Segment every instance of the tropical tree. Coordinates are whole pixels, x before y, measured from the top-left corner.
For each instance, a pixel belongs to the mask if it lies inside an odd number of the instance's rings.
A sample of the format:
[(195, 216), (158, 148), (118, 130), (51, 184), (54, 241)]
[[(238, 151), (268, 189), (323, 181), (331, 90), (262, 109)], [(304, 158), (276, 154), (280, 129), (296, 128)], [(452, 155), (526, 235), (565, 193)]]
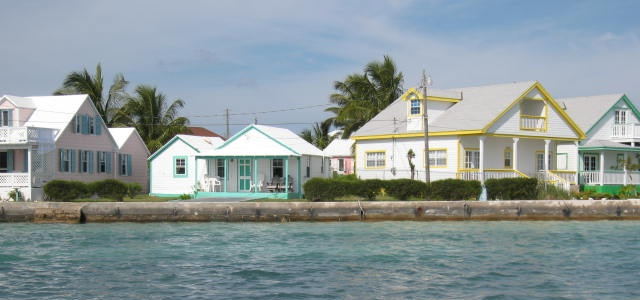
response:
[(337, 92), (330, 96), (330, 102), (336, 105), (325, 110), (334, 113), (333, 124), (334, 125), (343, 129), (343, 138), (347, 138), (395, 100), (402, 95), (403, 74), (397, 71), (396, 65), (390, 57), (385, 55), (383, 61), (373, 61), (366, 65), (363, 74), (354, 74), (350, 75), (343, 81), (338, 81), (334, 82), (334, 87)]
[(103, 88), (103, 80), (101, 68), (101, 64), (97, 64), (95, 74), (91, 74), (85, 69), (80, 72), (73, 72), (67, 75), (63, 83), (63, 86), (54, 92), (54, 95), (87, 94), (92, 101), (107, 127), (113, 127), (115, 124), (114, 118), (117, 114), (123, 102), (127, 97), (125, 90), (129, 82), (125, 80), (124, 76), (120, 73), (116, 75), (112, 84), (108, 92), (105, 96)]
[(164, 94), (158, 92), (156, 87), (145, 85), (138, 85), (135, 90), (135, 95), (128, 97), (127, 101), (122, 107), (116, 121), (127, 126), (135, 127), (151, 152), (155, 152), (159, 148), (176, 134), (186, 132), (189, 121), (187, 118), (178, 116), (178, 110), (184, 107), (184, 101), (180, 99), (175, 100), (169, 104)]
[(301, 132), (300, 136), (307, 141), (322, 150), (327, 147), (334, 137), (329, 134), (333, 119), (328, 119), (320, 123), (316, 122), (311, 129), (306, 129)]

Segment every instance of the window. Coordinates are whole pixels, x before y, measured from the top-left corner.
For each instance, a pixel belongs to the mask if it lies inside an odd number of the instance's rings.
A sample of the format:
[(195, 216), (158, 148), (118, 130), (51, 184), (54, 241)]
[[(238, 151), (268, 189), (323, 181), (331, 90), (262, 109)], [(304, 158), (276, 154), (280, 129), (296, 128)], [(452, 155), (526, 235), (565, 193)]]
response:
[(222, 159), (217, 159), (216, 162), (216, 169), (217, 173), (216, 175), (221, 178), (224, 178), (225, 176), (225, 166), (224, 162), (226, 162)]
[(480, 164), (479, 165), (480, 159), (480, 154), (478, 150), (467, 150), (466, 152), (465, 150), (464, 163), (464, 167), (467, 169), (478, 169)]
[(0, 153), (0, 173), (5, 173), (9, 172), (8, 153), (7, 151), (3, 151), (1, 152)]
[(567, 170), (568, 168), (568, 154), (566, 153), (558, 153), (556, 156), (556, 168), (559, 170)]
[(59, 171), (62, 172), (73, 172), (74, 170), (74, 162), (75, 152), (74, 150), (66, 149), (60, 149), (59, 154)]
[(584, 154), (583, 157), (583, 171), (597, 171), (598, 169), (598, 156), (595, 154)]
[(615, 124), (627, 124), (627, 110), (616, 110), (615, 113)]
[(89, 173), (90, 171), (90, 151), (81, 151), (83, 150), (79, 151), (79, 163), (80, 169), (78, 170), (82, 173)]
[(77, 133), (81, 133), (82, 124), (81, 123), (81, 116), (79, 115), (75, 115), (74, 122), (74, 132)]
[(438, 150), (429, 150), (429, 165), (432, 167), (446, 167), (447, 163), (446, 150), (444, 149)]
[(413, 115), (420, 115), (421, 113), (421, 105), (420, 100), (411, 100), (410, 105), (410, 114)]
[(111, 173), (111, 152), (97, 152), (97, 172), (100, 173)]
[(130, 176), (132, 175), (131, 156), (132, 155), (126, 154), (118, 154), (119, 175), (124, 176)]
[(284, 164), (283, 159), (273, 159), (272, 162), (272, 177), (276, 177), (283, 178), (284, 176)]
[(625, 161), (625, 159), (624, 154), (617, 154), (616, 160), (617, 162), (617, 169), (621, 170), (624, 169)]
[(187, 158), (183, 156), (179, 156), (181, 157), (174, 157), (174, 177), (186, 177), (187, 175)]
[[(544, 152), (537, 152), (536, 155), (536, 168), (538, 171), (545, 170), (544, 161)], [(552, 168), (551, 159), (552, 155), (553, 157), (553, 153), (549, 153), (548, 162), (547, 160), (548, 166), (548, 168), (550, 169)]]
[(12, 111), (10, 110), (0, 110), (0, 126), (5, 127), (11, 126), (11, 119)]
[(344, 171), (344, 159), (340, 158), (339, 160), (338, 158), (338, 171)]
[(375, 168), (384, 167), (385, 165), (385, 152), (381, 151), (377, 151), (379, 152), (367, 152), (366, 155), (366, 167), (369, 168)]
[(513, 155), (511, 148), (507, 147), (504, 151), (504, 168), (511, 168), (513, 167), (512, 163)]
[(90, 134), (94, 134), (96, 133), (95, 126), (95, 118), (91, 117), (87, 117), (88, 121), (88, 133)]

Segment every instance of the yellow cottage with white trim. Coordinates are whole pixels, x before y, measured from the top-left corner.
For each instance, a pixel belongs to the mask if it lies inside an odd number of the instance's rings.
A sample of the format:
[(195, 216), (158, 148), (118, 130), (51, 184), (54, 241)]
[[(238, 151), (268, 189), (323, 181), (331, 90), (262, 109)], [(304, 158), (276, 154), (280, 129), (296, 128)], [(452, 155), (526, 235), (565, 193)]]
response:
[[(576, 173), (578, 165), (578, 141), (585, 138), (585, 134), (550, 95), (538, 81), (512, 83), (445, 90), (428, 89), (427, 93), (426, 106), (428, 124), (430, 175), (431, 180), (453, 178), (483, 181), (490, 178), (525, 177), (536, 177), (555, 182), (567, 189), (576, 182)], [(426, 181), (424, 123), (425, 100), (422, 93), (412, 88), (352, 135), (356, 145), (356, 175), (363, 179), (375, 178), (382, 179), (412, 178), (410, 163), (415, 164), (413, 178)], [(409, 151), (414, 153), (415, 157), (409, 159)]]

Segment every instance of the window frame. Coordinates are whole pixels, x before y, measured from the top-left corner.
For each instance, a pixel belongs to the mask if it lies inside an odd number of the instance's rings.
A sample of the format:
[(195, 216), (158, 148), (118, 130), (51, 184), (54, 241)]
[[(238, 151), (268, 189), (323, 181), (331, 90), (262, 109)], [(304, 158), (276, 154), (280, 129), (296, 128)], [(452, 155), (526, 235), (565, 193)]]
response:
[[(446, 168), (447, 166), (447, 149), (445, 148), (432, 148), (434, 149), (429, 149), (429, 167), (432, 168)], [(423, 161), (425, 161), (424, 158)], [(435, 155), (438, 154), (440, 155)]]
[[(422, 111), (422, 104), (421, 100), (417, 99), (411, 99), (409, 102), (409, 114), (412, 116), (417, 116), (421, 115)], [(414, 109), (417, 109), (417, 112), (414, 112)], [(416, 104), (418, 105), (413, 105)]]
[[(370, 151), (365, 151), (365, 169), (384, 169), (386, 166), (386, 151), (384, 150), (372, 150)], [(371, 166), (370, 163), (374, 163)]]
[[(173, 159), (173, 177), (176, 178), (188, 177), (188, 160), (187, 156), (174, 156)], [(183, 169), (181, 173), (178, 168)]]

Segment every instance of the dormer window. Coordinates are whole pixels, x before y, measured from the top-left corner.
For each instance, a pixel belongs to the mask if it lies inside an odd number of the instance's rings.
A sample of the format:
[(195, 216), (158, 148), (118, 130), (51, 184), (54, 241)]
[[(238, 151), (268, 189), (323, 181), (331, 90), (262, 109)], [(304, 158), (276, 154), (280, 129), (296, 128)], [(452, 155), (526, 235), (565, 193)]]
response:
[(0, 110), (0, 126), (5, 127), (7, 127), (11, 126), (11, 121), (12, 111), (10, 110)]
[(420, 115), (421, 113), (421, 104), (420, 100), (416, 99), (410, 101), (410, 114), (413, 115)]

